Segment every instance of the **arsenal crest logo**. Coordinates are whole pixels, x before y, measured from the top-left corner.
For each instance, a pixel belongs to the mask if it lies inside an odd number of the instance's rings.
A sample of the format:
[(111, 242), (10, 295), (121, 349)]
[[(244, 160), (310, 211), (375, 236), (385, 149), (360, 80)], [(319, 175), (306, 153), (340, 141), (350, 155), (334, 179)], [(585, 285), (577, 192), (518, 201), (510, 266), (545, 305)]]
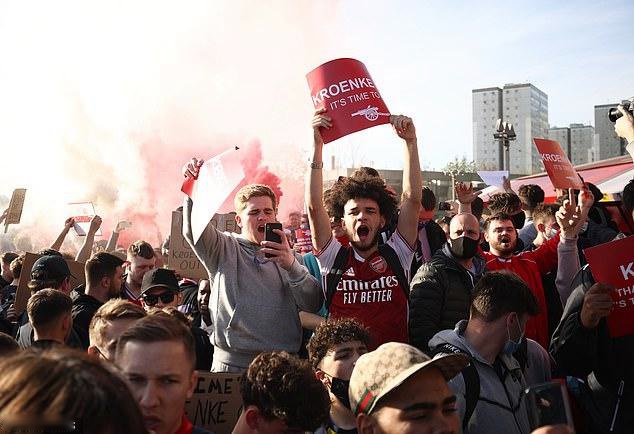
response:
[(387, 264), (383, 257), (381, 256), (377, 256), (377, 257), (371, 260), (369, 264), (371, 269), (377, 273), (381, 274), (385, 272), (387, 269)]

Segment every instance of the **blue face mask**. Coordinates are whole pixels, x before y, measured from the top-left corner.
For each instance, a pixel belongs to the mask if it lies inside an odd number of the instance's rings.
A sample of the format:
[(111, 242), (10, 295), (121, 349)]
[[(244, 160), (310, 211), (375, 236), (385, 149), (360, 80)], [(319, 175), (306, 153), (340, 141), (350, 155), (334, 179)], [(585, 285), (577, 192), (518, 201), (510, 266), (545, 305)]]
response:
[(520, 329), (520, 335), (517, 341), (513, 341), (510, 336), (510, 332), (507, 325), (508, 339), (505, 344), (502, 350), (502, 354), (507, 354), (509, 355), (515, 353), (520, 347), (522, 341), (524, 337), (524, 331), (521, 330), (520, 321), (519, 323), (519, 316), (517, 319), (517, 325)]

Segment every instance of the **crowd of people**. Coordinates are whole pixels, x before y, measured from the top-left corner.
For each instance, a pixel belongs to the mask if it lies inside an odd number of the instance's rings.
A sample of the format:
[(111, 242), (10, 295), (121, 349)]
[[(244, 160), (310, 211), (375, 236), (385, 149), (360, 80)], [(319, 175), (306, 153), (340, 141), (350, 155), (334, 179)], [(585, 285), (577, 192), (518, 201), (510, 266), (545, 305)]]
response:
[[(632, 433), (634, 422), (634, 335), (612, 337), (606, 320), (614, 308), (610, 284), (595, 280), (582, 250), (632, 235), (627, 227), (615, 224), (601, 202), (602, 192), (587, 182), (581, 190), (559, 191), (555, 203), (545, 203), (545, 193), (538, 185), (523, 185), (515, 192), (508, 183), (485, 203), (469, 184), (456, 183), (457, 211), (439, 215), (435, 193), (422, 183), (415, 123), (407, 116), (390, 116), (390, 122), (403, 144), (404, 160), (402, 193), (399, 198), (373, 168), (363, 167), (323, 191), (322, 131), (334, 125), (325, 108), (313, 116), (314, 148), (306, 179), (305, 214), (292, 212), (285, 229), (272, 229), (279, 239), (267, 237), (268, 224), (278, 222), (278, 199), (269, 186), (257, 184), (242, 186), (233, 200), (240, 233), (222, 232), (210, 223), (197, 239), (192, 235), (192, 209), (197, 205), (187, 196), (183, 205), (183, 234), (209, 276), (197, 282), (180, 276), (164, 264), (163, 251), (142, 240), (117, 250), (117, 239), (124, 226), (117, 225), (106, 247), (96, 248), (94, 239), (102, 219), (95, 217), (76, 256), (59, 252), (74, 220), (67, 220), (59, 237), (39, 254), (31, 269), (23, 269), (26, 252), (2, 252), (0, 290), (0, 432), (203, 434), (209, 431), (193, 425), (184, 408), (192, 397), (201, 372), (240, 374), (241, 412), (232, 431), (237, 433), (566, 433)], [(569, 421), (536, 420), (526, 390), (558, 379), (570, 401)], [(614, 128), (634, 154), (634, 119), (623, 108)], [(634, 179), (623, 188), (622, 209), (634, 217)], [(68, 258), (84, 263), (85, 285), (74, 286)], [(204, 161), (193, 159), (183, 167), (184, 177), (196, 179)], [(16, 297), (21, 280), (31, 294), (20, 312)], [(304, 250), (307, 233), (313, 248)]]

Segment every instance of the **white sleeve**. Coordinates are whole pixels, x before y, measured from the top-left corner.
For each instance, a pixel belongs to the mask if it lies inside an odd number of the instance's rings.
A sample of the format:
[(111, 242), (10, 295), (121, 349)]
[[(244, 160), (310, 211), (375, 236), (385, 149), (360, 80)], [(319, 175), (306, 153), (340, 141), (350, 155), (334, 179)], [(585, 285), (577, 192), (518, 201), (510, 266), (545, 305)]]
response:
[(328, 242), (324, 248), (320, 251), (315, 253), (315, 257), (317, 258), (322, 276), (326, 275), (334, 265), (334, 262), (339, 251), (342, 246), (340, 242), (336, 238), (331, 236), (330, 240)]
[(415, 251), (402, 236), (397, 229), (386, 243), (387, 244), (394, 249), (405, 272), (407, 280), (410, 281), (411, 279), (410, 272), (411, 270), (411, 266), (415, 252)]

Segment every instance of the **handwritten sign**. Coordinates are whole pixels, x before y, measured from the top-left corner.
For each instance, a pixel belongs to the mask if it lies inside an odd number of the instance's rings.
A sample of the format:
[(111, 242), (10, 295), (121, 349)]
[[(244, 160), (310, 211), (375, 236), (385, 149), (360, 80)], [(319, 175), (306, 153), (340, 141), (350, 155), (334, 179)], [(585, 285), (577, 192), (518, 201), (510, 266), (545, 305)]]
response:
[(26, 189), (20, 188), (14, 190), (10, 201), (5, 220), (5, 228), (4, 232), (6, 233), (10, 224), (18, 224), (20, 223), (25, 199)]
[(567, 188), (580, 189), (583, 187), (583, 183), (573, 166), (558, 142), (551, 140), (534, 138), (533, 140), (537, 148), (549, 178), (555, 188), (562, 189), (569, 189)]
[(355, 59), (344, 58), (331, 61), (321, 65), (307, 74), (307, 79), (314, 108), (326, 108), (328, 116), (332, 118), (332, 127), (327, 129), (321, 129), (321, 134), (325, 144), (352, 133), (378, 125), (389, 123), (390, 114), (376, 86), (364, 64)]
[[(72, 216), (75, 222), (74, 229), (78, 236), (85, 236), (89, 230), (91, 221), (96, 214), (94, 204), (91, 202), (75, 202), (68, 204), (69, 211), (69, 215)], [(100, 237), (102, 234), (101, 229), (98, 229), (95, 235)]]
[(631, 236), (583, 250), (595, 281), (612, 285), (615, 289), (611, 294), (613, 301), (613, 309), (606, 319), (611, 337), (619, 337), (634, 334), (634, 237)]
[(218, 434), (230, 434), (234, 427), (242, 411), (242, 401), (240, 393), (240, 384), (241, 374), (214, 373), (199, 371), (196, 385), (192, 398), (185, 403), (185, 414), (194, 425)]

